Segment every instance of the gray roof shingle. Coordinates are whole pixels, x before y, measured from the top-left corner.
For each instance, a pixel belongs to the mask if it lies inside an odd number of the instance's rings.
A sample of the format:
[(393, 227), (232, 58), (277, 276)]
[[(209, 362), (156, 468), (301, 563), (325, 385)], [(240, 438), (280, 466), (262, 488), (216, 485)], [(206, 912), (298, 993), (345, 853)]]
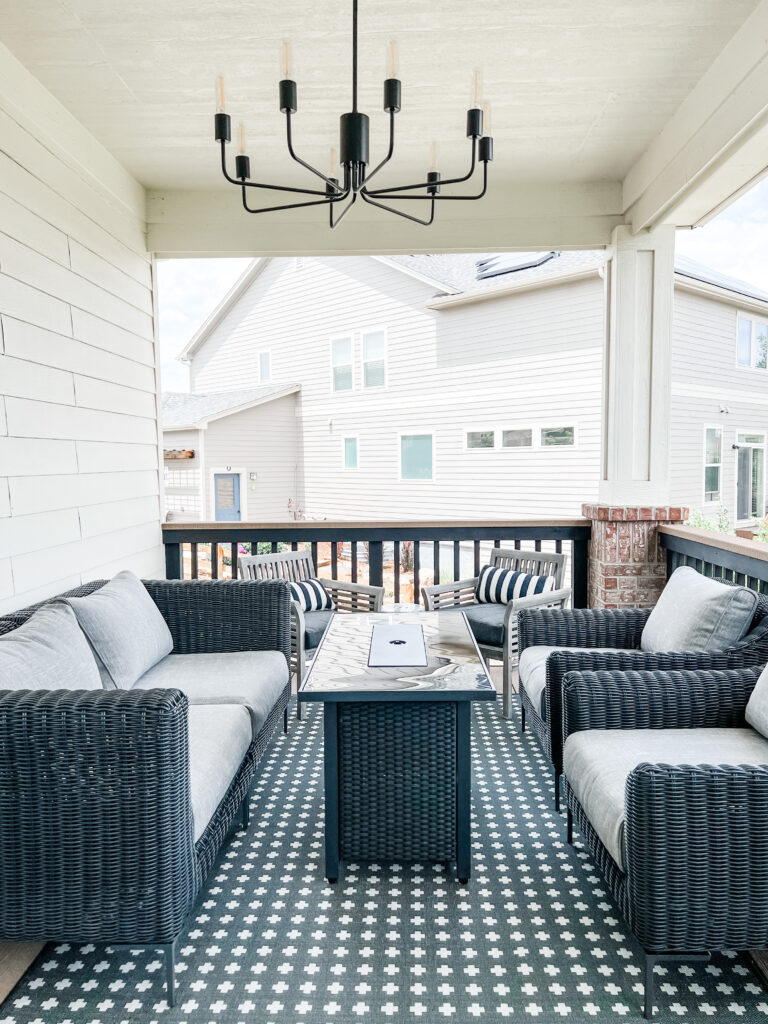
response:
[(162, 424), (165, 429), (176, 429), (201, 426), (210, 418), (241, 408), (263, 403), (280, 396), (300, 390), (300, 384), (293, 385), (279, 385), (223, 392), (192, 394), (176, 392), (165, 392), (162, 397)]

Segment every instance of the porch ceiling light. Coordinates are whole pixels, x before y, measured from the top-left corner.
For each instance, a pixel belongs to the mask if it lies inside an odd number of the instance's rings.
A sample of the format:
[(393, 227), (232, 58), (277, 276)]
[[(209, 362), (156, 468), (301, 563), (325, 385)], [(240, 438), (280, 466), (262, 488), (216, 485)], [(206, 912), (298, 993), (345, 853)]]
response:
[[(338, 177), (336, 151), (332, 148), (327, 176), (296, 155), (293, 144), (292, 119), (297, 110), (297, 83), (292, 77), (290, 44), (282, 43), (282, 79), (279, 83), (279, 105), (286, 118), (287, 146), (291, 158), (324, 182), (323, 189), (300, 188), (252, 181), (244, 124), (239, 125), (239, 151), (235, 159), (235, 176), (227, 170), (226, 145), (231, 141), (231, 117), (227, 114), (223, 78), (217, 79), (217, 111), (215, 117), (215, 140), (220, 143), (222, 172), (227, 181), (241, 189), (243, 206), (247, 212), (255, 214), (322, 205), (329, 206), (329, 226), (334, 228), (359, 198), (369, 204), (419, 224), (429, 225), (434, 221), (436, 201), (470, 201), (482, 198), (487, 191), (488, 165), (493, 159), (493, 141), (490, 131), (490, 110), (481, 97), (481, 74), (476, 70), (473, 75), (471, 104), (467, 112), (466, 133), (471, 142), (471, 158), (469, 171), (461, 177), (442, 179), (438, 166), (438, 145), (432, 142), (429, 169), (424, 181), (410, 184), (371, 190), (370, 182), (391, 159), (394, 150), (395, 116), (401, 108), (401, 82), (398, 78), (398, 47), (391, 41), (388, 49), (387, 72), (383, 92), (383, 109), (389, 116), (389, 142), (387, 154), (369, 174), (369, 117), (358, 110), (358, 0), (353, 0), (352, 47), (352, 110), (340, 116), (340, 157), (342, 176)], [(249, 189), (302, 195), (312, 197), (302, 201), (257, 207), (248, 204)], [(482, 164), (482, 188), (474, 194), (442, 194), (443, 186), (462, 183), (473, 177), (478, 163)], [(427, 217), (416, 216), (390, 205), (391, 202), (414, 201), (429, 204)]]

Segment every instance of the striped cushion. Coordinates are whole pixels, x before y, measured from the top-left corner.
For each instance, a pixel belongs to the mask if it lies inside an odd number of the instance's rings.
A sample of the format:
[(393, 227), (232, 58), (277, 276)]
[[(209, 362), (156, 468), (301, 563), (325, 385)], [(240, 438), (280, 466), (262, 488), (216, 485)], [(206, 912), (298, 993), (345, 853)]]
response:
[(324, 586), (318, 579), (308, 579), (303, 581), (290, 583), (291, 592), (293, 600), (297, 602), (303, 611), (311, 611), (333, 609), (333, 604), (331, 598)]
[(554, 589), (555, 579), (550, 576), (537, 576), (513, 570), (485, 565), (481, 570), (476, 588), (476, 598), (479, 603), (507, 603), (514, 599), (541, 594)]

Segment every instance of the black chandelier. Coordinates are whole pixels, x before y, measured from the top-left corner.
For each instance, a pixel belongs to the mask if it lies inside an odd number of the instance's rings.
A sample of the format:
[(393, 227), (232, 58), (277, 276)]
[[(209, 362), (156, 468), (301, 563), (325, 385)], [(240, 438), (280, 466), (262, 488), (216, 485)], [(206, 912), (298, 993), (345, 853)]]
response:
[[(339, 223), (359, 197), (368, 204), (423, 225), (433, 224), (436, 201), (471, 201), (483, 198), (487, 189), (488, 163), (493, 160), (493, 140), (490, 133), (489, 107), (481, 102), (481, 75), (476, 71), (473, 76), (471, 105), (467, 111), (466, 134), (471, 142), (471, 160), (468, 172), (461, 176), (443, 180), (437, 167), (438, 151), (436, 143), (432, 143), (430, 165), (425, 181), (390, 188), (370, 189), (371, 181), (391, 159), (394, 149), (395, 115), (401, 108), (401, 82), (397, 76), (398, 52), (396, 43), (389, 44), (387, 77), (384, 82), (383, 110), (389, 114), (389, 142), (387, 154), (369, 174), (369, 117), (358, 110), (358, 0), (353, 0), (352, 53), (352, 111), (340, 115), (340, 145), (341, 179), (337, 176), (336, 153), (332, 149), (328, 176), (297, 156), (293, 146), (292, 119), (297, 110), (297, 83), (291, 76), (291, 54), (289, 44), (283, 42), (282, 53), (283, 78), (279, 83), (279, 108), (286, 118), (287, 147), (291, 158), (326, 183), (323, 189), (300, 188), (250, 181), (250, 159), (246, 152), (245, 127), (239, 124), (239, 151), (235, 159), (235, 177), (227, 171), (226, 146), (231, 139), (231, 118), (226, 112), (223, 78), (217, 79), (217, 111), (215, 117), (215, 140), (220, 143), (222, 172), (227, 181), (241, 188), (243, 206), (247, 212), (256, 214), (323, 205), (329, 206), (329, 224), (332, 229)], [(248, 189), (313, 196), (307, 200), (268, 206), (254, 207), (248, 204)], [(443, 195), (442, 186), (460, 184), (473, 178), (478, 162), (482, 164), (482, 188), (474, 194)], [(395, 208), (388, 203), (407, 201), (429, 202), (429, 217), (419, 217)], [(339, 203), (345, 204), (337, 214)]]

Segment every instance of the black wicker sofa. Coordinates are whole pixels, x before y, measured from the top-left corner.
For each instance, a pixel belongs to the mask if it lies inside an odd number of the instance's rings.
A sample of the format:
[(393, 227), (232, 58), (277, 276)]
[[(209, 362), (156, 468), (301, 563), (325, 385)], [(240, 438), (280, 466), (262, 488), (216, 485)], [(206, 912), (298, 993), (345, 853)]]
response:
[(645, 959), (645, 1017), (653, 1016), (653, 965), (670, 960), (707, 960), (712, 951), (768, 949), (768, 738), (745, 723), (745, 711), (760, 674), (759, 667), (732, 670), (567, 672), (563, 682), (565, 752), (564, 794), (567, 806), (569, 843), (574, 821), (629, 926), (642, 947)]
[(647, 652), (640, 649), (641, 636), (652, 609), (549, 609), (520, 612), (518, 623), (519, 649), (522, 655), (527, 648), (538, 647), (559, 648), (546, 657), (546, 682), (540, 703), (528, 693), (521, 672), (520, 691), (523, 729), (529, 724), (553, 767), (556, 809), (560, 807), (560, 780), (563, 764), (563, 682), (567, 672), (645, 670), (725, 670), (765, 665), (768, 660), (768, 595), (759, 595), (750, 627), (745, 636), (724, 650)]
[[(165, 620), (173, 641), (171, 667), (184, 664), (176, 655), (220, 655), (235, 652), (281, 652), (286, 662), (284, 687), (262, 719), (242, 726), (234, 772), (216, 782), (223, 796), (196, 826), (193, 813), (191, 746), (196, 721), (197, 735), (204, 734), (213, 709), (230, 710), (214, 700), (198, 701), (175, 687), (135, 689), (0, 689), (0, 938), (9, 940), (90, 942), (159, 948), (165, 955), (168, 1002), (174, 1004), (174, 964), (176, 944), (208, 873), (239, 814), (247, 827), (249, 790), (258, 763), (281, 719), (286, 730), (290, 683), (290, 594), (283, 581), (147, 581), (143, 584)], [(10, 634), (45, 603), (0, 617), (0, 634)], [(95, 581), (61, 596), (78, 597), (97, 591), (106, 581)], [(279, 677), (270, 694), (282, 685)]]

